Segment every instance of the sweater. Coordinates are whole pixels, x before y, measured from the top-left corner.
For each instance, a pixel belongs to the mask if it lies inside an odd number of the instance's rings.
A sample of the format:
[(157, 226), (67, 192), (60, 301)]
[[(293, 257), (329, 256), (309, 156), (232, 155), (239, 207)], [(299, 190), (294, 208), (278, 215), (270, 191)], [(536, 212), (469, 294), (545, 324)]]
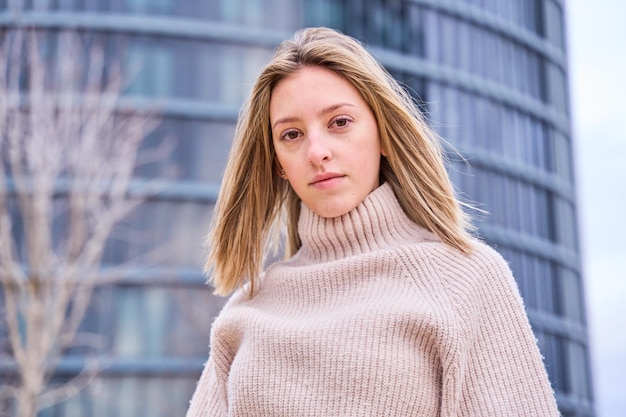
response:
[(298, 228), (303, 245), (291, 259), (272, 264), (260, 278), (260, 285), (253, 298), (243, 289), (235, 293), (212, 324), (210, 354), (191, 401), (186, 417), (243, 416), (249, 417), (412, 416), (546, 417), (559, 415), (548, 378), (518, 290), (510, 270), (503, 258), (487, 245), (477, 241), (471, 255), (464, 254), (441, 242), (436, 236), (408, 219), (389, 184), (381, 185), (351, 212), (336, 218), (321, 218), (302, 205)]

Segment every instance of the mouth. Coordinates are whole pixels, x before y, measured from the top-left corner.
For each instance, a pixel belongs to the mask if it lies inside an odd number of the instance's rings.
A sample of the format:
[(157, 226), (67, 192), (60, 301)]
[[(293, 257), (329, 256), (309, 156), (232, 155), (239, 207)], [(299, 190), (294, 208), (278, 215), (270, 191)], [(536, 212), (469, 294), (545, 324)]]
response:
[(327, 184), (329, 185), (346, 176), (341, 174), (335, 173), (327, 173), (323, 174), (317, 175), (311, 180), (310, 185), (315, 186), (322, 186)]

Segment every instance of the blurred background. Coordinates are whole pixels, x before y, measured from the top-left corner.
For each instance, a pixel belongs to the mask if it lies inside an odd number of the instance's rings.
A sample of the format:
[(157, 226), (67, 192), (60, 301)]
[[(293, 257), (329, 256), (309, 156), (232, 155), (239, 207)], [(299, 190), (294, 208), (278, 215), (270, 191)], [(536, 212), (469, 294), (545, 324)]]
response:
[(626, 182), (626, 129), (623, 123), (624, 108), (623, 99), (626, 95), (626, 58), (622, 52), (626, 31), (621, 19), (626, 13), (626, 4), (616, 0), (604, 0), (595, 4), (582, 0), (571, 0), (566, 2), (570, 72), (572, 115), (577, 172), (584, 273), (589, 315), (589, 325), (597, 414), (602, 417), (614, 417), (626, 415), (626, 390), (621, 378), (626, 372), (626, 333), (623, 326), (626, 321), (626, 281), (624, 272), (626, 268), (626, 244), (622, 238), (626, 232), (626, 224), (621, 220), (624, 190)]
[[(626, 414), (626, 401), (619, 377), (625, 373), (626, 338), (623, 329), (625, 283), (622, 278), (625, 228), (619, 220), (626, 173), (623, 167), (626, 143), (620, 122), (626, 65), (619, 51), (625, 35), (619, 23), (626, 7), (617, 1), (549, 0), (0, 0), (0, 36), (5, 50), (27, 50), (15, 46), (16, 32), (34, 29), (43, 67), (56, 71), (77, 55), (76, 61), (92, 63), (88, 55), (68, 53), (67, 32), (78, 34), (82, 50), (98, 49), (105, 65), (99, 77), (124, 80), (116, 91), (116, 114), (158, 114), (159, 126), (146, 132), (127, 191), (142, 203), (112, 229), (97, 267), (99, 271), (117, 270), (116, 278), (92, 281), (86, 308), (71, 342), (58, 342), (45, 358), (45, 387), (35, 394), (39, 416), (183, 416), (208, 352), (209, 329), (224, 300), (211, 295), (201, 271), (203, 245), (239, 109), (255, 78), (277, 44), (304, 26), (331, 26), (362, 41), (423, 106), (436, 130), (468, 159), (469, 166), (452, 152), (450, 173), (463, 198), (476, 202), (490, 214), (477, 219), (481, 236), (508, 260), (517, 280), (563, 416), (616, 417)], [(24, 369), (14, 352), (31, 325), (26, 313), (18, 312), (12, 327), (9, 297), (16, 285), (2, 288), (0, 336), (0, 415), (27, 417), (18, 408)], [(9, 203), (18, 263), (26, 259), (26, 216)], [(63, 213), (52, 219), (51, 234), (64, 242)], [(23, 75), (16, 90), (25, 96), (36, 84)], [(51, 192), (58, 203), (71, 194), (60, 182)], [(32, 306), (27, 289), (15, 294), (17, 305)], [(5, 68), (25, 57), (6, 53)], [(7, 186), (6, 199), (19, 198), (19, 188)], [(17, 72), (26, 74), (37, 66), (28, 60)], [(77, 309), (71, 301), (62, 312), (71, 316)], [(8, 184), (12, 184), (9, 165), (3, 165)], [(158, 191), (141, 193), (156, 182)], [(32, 278), (27, 267), (24, 282)]]

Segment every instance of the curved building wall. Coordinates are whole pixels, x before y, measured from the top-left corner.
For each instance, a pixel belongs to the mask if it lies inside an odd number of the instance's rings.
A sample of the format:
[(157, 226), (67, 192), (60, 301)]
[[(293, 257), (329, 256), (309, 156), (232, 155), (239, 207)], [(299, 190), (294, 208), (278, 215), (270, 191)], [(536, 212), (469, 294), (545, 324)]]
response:
[[(0, 31), (28, 24), (52, 33), (71, 27), (104, 44), (110, 56), (121, 56), (129, 73), (137, 73), (124, 96), (138, 103), (159, 103), (163, 114), (162, 126), (147, 140), (149, 146), (173, 135), (178, 145), (167, 159), (138, 170), (140, 179), (176, 166), (177, 182), (146, 204), (125, 223), (142, 234), (131, 244), (111, 243), (104, 261), (119, 264), (134, 254), (159, 248), (159, 267), (137, 273), (116, 285), (98, 289), (83, 329), (103, 336), (104, 344), (91, 353), (99, 355), (102, 371), (96, 383), (68, 402), (47, 409), (40, 415), (147, 416), (182, 415), (207, 354), (209, 324), (223, 302), (211, 296), (197, 267), (202, 257), (202, 246), (240, 106), (255, 76), (280, 40), (290, 36), (297, 27), (320, 25), (335, 27), (365, 42), (379, 59), (422, 103), (438, 132), (467, 158), (471, 168), (451, 151), (451, 176), (462, 194), (490, 213), (479, 217), (480, 233), (507, 258), (518, 280), (563, 416), (594, 416), (576, 214), (562, 0), (152, 0), (35, 0), (23, 2), (0, 0)], [(82, 368), (84, 351), (69, 352), (59, 366), (56, 380), (66, 380)]]

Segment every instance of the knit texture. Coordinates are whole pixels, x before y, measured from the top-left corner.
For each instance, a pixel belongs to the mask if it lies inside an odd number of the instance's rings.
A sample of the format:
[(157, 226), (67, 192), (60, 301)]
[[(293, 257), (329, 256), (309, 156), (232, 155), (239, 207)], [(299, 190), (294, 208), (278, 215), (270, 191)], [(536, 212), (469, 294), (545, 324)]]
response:
[(250, 299), (244, 289), (234, 294), (212, 325), (211, 352), (191, 402), (187, 417), (230, 416), (262, 417), (379, 416), (513, 416), (546, 417), (559, 415), (552, 391), (516, 285), (507, 264), (494, 250), (477, 241), (472, 255), (467, 256), (439, 241), (436, 236), (412, 222), (402, 210), (390, 186), (386, 183), (371, 193), (361, 205), (341, 217), (328, 219), (317, 216), (303, 205), (298, 227), (302, 243), (300, 251), (289, 260), (271, 265), (262, 277), (257, 294)]

